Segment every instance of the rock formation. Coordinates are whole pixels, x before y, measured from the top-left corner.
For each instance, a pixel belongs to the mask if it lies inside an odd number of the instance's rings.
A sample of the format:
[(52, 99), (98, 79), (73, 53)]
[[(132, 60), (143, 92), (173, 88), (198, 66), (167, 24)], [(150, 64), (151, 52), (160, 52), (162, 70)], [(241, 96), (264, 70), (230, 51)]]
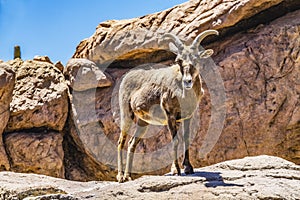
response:
[(127, 183), (121, 184), (114, 182), (77, 182), (49, 177), (43, 175), (25, 174), (21, 174), (9, 172), (0, 172), (0, 200), (15, 199), (39, 200), (46, 199), (63, 199), (61, 200), (94, 199), (201, 199), (205, 200), (210, 199), (237, 199), (241, 200), (262, 199), (280, 199), (284, 200), (300, 198), (300, 166), (277, 157), (267, 156), (259, 156), (257, 157), (247, 157), (243, 159), (228, 161), (202, 168), (195, 169), (195, 175), (185, 176), (146, 176)]
[(7, 64), (1, 62), (0, 67), (0, 170), (9, 170), (10, 168), (9, 162), (3, 142), (3, 132), (6, 126), (9, 119), (10, 113), (9, 107), (12, 97), (13, 90), (15, 82), (15, 73), (12, 69), (12, 67)]
[[(267, 154), (279, 156), (300, 164), (299, 103), (299, 46), (300, 14), (299, 9), (300, 3), (295, 1), (256, 1), (242, 0), (231, 2), (201, 0), (203, 1), (191, 1), (162, 12), (129, 20), (109, 21), (99, 24), (94, 35), (79, 44), (73, 58), (85, 58), (97, 63), (104, 73), (109, 74), (115, 82), (109, 87), (98, 87), (91, 90), (79, 92), (73, 92), (73, 97), (79, 106), (72, 104), (76, 114), (81, 113), (81, 118), (76, 125), (86, 129), (77, 129), (77, 143), (86, 151), (88, 156), (102, 164), (115, 165), (116, 154), (111, 153), (116, 146), (119, 133), (118, 125), (117, 94), (119, 81), (125, 72), (135, 67), (139, 67), (143, 64), (158, 62), (167, 64), (173, 62), (174, 55), (167, 50), (167, 44), (159, 45), (158, 42), (161, 35), (166, 32), (171, 32), (180, 36), (182, 40), (189, 41), (202, 31), (208, 29), (216, 29), (221, 33), (219, 37), (210, 38), (204, 42), (215, 51), (213, 58), (216, 68), (220, 73), (224, 86), (226, 97), (224, 104), (226, 115), (222, 132), (210, 145), (214, 148), (206, 154), (202, 154), (204, 146), (209, 142), (209, 128), (213, 136), (214, 128), (218, 122), (211, 123), (213, 110), (219, 110), (212, 103), (218, 95), (212, 87), (213, 80), (209, 78), (206, 69), (211, 67), (209, 62), (203, 62), (203, 77), (206, 84), (206, 95), (200, 104), (194, 128), (195, 133), (191, 148), (191, 163), (198, 167), (223, 161), (253, 155)], [(141, 156), (137, 155), (134, 162), (137, 170), (143, 168), (145, 172), (150, 173), (152, 169), (158, 173), (165, 171), (156, 171), (163, 161), (165, 167), (171, 162), (168, 146), (171, 141), (168, 130), (151, 126), (148, 135), (139, 146), (137, 153), (148, 153)], [(79, 109), (92, 111), (90, 113), (78, 112)], [(93, 137), (90, 141), (86, 139)], [(158, 151), (163, 147), (163, 151)]]
[(60, 131), (63, 129), (68, 113), (68, 90), (63, 74), (51, 63), (45, 59), (45, 61), (38, 60), (28, 61), (24, 61), (17, 59), (9, 62), (16, 73), (16, 82), (13, 94), (13, 98), (10, 106), (11, 114), (6, 130), (8, 132), (19, 130), (37, 128), (42, 127), (46, 127), (53, 130)]
[[(25, 61), (17, 59), (0, 64), (0, 170), (11, 170), (17, 172), (30, 172), (81, 181), (100, 180), (115, 180), (116, 148), (119, 135), (118, 101), (118, 86), (122, 77), (127, 71), (151, 63), (160, 63), (168, 65), (174, 62), (174, 54), (168, 50), (168, 43), (159, 44), (159, 37), (168, 31), (177, 34), (183, 41), (190, 42), (200, 32), (207, 29), (217, 29), (221, 36), (207, 38), (204, 42), (206, 48), (212, 48), (215, 52), (212, 60), (203, 60), (200, 67), (205, 84), (205, 95), (196, 113), (192, 128), (191, 161), (195, 167), (201, 167), (227, 160), (264, 154), (272, 155), (284, 158), (300, 165), (300, 109), (299, 105), (300, 27), (300, 0), (239, 0), (235, 1), (203, 0), (193, 0), (164, 11), (129, 20), (111, 21), (100, 23), (94, 35), (79, 44), (74, 55), (65, 68), (59, 63), (53, 64), (49, 58), (44, 56), (37, 56), (32, 60)], [(142, 174), (163, 174), (167, 172), (171, 163), (170, 149), (171, 137), (165, 127), (152, 126), (138, 148), (134, 163), (134, 169)], [(166, 181), (155, 179), (171, 192), (173, 185), (183, 187), (182, 192), (193, 183), (219, 184), (220, 175), (213, 174), (212, 182), (209, 177), (203, 178), (200, 172), (199, 177), (190, 177), (183, 181), (177, 177), (165, 177)], [(234, 186), (231, 195), (245, 192), (254, 198), (258, 195), (272, 196), (280, 198), (281, 194), (256, 191)], [(139, 194), (154, 190), (161, 190), (160, 186), (145, 181), (144, 186), (135, 185)], [(280, 171), (278, 177), (267, 172), (263, 180), (271, 184), (268, 178), (279, 178), (284, 172)], [(111, 196), (135, 195), (125, 191), (119, 193), (112, 188)], [(227, 181), (245, 179), (249, 178), (247, 174), (241, 172), (242, 178), (222, 179)], [(224, 192), (212, 191), (210, 195), (226, 196)], [(220, 104), (215, 104), (220, 95), (226, 97)], [(289, 183), (284, 188), (293, 195)], [(217, 72), (219, 79), (215, 79), (210, 72)], [(247, 188), (252, 188), (250, 179)], [(299, 179), (297, 175), (291, 175), (294, 179)], [(53, 191), (62, 192), (54, 187)], [(223, 86), (216, 89), (214, 85)], [(221, 170), (222, 166), (215, 169)]]
[(70, 59), (68, 62), (64, 71), (64, 74), (68, 81), (68, 84), (73, 90), (78, 91), (83, 91), (99, 87), (104, 87), (111, 86), (112, 84), (111, 79), (100, 70), (95, 63), (89, 60), (85, 59)]
[(9, 61), (10, 67), (16, 74), (16, 80), (12, 95), (10, 94), (11, 101), (10, 102), (10, 116), (5, 131), (4, 143), (9, 157), (11, 170), (18, 172), (31, 172), (49, 175), (63, 178), (65, 177), (63, 160), (64, 154), (62, 145), (63, 139), (63, 130), (68, 114), (68, 88), (63, 75), (51, 62), (48, 57), (37, 57), (32, 61), (23, 61), (20, 59)]
[[(300, 16), (300, 11), (296, 11), (265, 25), (261, 25), (258, 27), (225, 39), (221, 42), (217, 42), (213, 44), (212, 48), (218, 50), (214, 60), (218, 65), (223, 78), (226, 94), (227, 117), (222, 134), (218, 142), (207, 158), (207, 162), (214, 163), (224, 159), (230, 159), (240, 156), (264, 154), (275, 155), (285, 158), (296, 163), (300, 162), (299, 158), (300, 126), (299, 92), (300, 58), (300, 21), (298, 20)], [(221, 153), (220, 149), (227, 149)]]
[(64, 157), (63, 145), (62, 147), (63, 136), (59, 133), (54, 131), (48, 131), (36, 133), (37, 132), (30, 132), (16, 132), (8, 134), (5, 138), (6, 149), (11, 161), (11, 170), (13, 171), (27, 173), (33, 173), (43, 174), (51, 176), (63, 178), (65, 177), (64, 165), (63, 161)]
[[(94, 35), (87, 39), (82, 41), (78, 46), (74, 56), (76, 58), (87, 58), (99, 64), (118, 58), (135, 49), (139, 50), (135, 53), (141, 53), (140, 49), (144, 49), (149, 51), (154, 48), (165, 49), (163, 46), (159, 46), (157, 42), (158, 36), (166, 32), (171, 32), (180, 36), (186, 40), (194, 38), (198, 33), (208, 29), (214, 29), (223, 31), (238, 24), (238, 23), (255, 15), (271, 7), (286, 1), (281, 0), (240, 0), (236, 1), (202, 0), (193, 0), (158, 13), (148, 15), (138, 18), (117, 21), (113, 20), (104, 22), (99, 24)], [(140, 54), (143, 58), (146, 54)], [(145, 62), (153, 60), (149, 59)]]

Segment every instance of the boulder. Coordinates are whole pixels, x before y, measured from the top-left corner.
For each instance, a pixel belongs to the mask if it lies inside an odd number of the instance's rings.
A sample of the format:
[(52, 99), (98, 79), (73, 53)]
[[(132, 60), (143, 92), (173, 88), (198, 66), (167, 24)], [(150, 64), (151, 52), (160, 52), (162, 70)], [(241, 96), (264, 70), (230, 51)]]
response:
[(8, 112), (8, 122), (6, 126), (3, 140), (5, 148), (9, 158), (11, 166), (10, 170), (18, 172), (26, 172), (44, 174), (51, 176), (65, 178), (64, 165), (64, 154), (62, 144), (63, 138), (62, 133), (68, 114), (68, 87), (61, 71), (54, 66), (48, 57), (40, 57), (36, 56), (33, 60), (24, 61), (20, 59), (8, 61), (11, 66), (10, 68), (16, 72), (16, 79), (13, 91), (10, 95), (10, 112)]
[(62, 73), (64, 69), (63, 63), (62, 65), (61, 61), (59, 61), (55, 63), (55, 67), (58, 68)]
[(61, 178), (65, 178), (64, 171), (64, 165), (63, 161), (64, 157), (63, 144), (62, 146), (63, 137), (60, 133), (53, 131), (28, 132), (20, 131), (22, 132), (17, 132), (6, 134), (4, 140), (7, 152), (10, 158), (11, 162), (11, 170), (17, 172), (44, 174), (50, 176)]
[[(77, 129), (73, 122), (69, 122), (69, 127), (70, 135), (66, 134), (64, 138), (64, 152), (65, 158), (64, 156), (65, 164), (65, 178), (69, 180), (82, 181), (103, 180), (107, 180), (114, 181), (115, 179), (116, 171), (110, 166), (105, 163), (99, 163), (94, 157), (88, 149), (82, 148), (85, 147), (82, 143), (77, 143), (81, 141), (78, 135)], [(91, 136), (91, 134), (88, 134), (84, 137), (87, 139), (93, 140), (96, 138)], [(99, 154), (104, 153), (104, 152), (99, 152)], [(96, 143), (100, 141), (94, 141)]]
[(63, 180), (42, 175), (28, 174), (22, 174), (10, 172), (0, 172), (0, 199), (29, 199), (33, 200), (46, 199), (66, 199), (70, 200), (85, 199), (167, 199), (238, 199), (242, 200), (255, 199), (300, 199), (300, 187), (299, 183), (300, 175), (300, 166), (277, 157), (267, 156), (259, 156), (257, 157), (247, 157), (243, 159), (228, 161), (202, 168), (195, 169), (195, 174), (187, 176), (183, 174), (180, 176), (145, 176), (135, 180), (121, 184), (114, 182), (101, 181), (81, 182)]
[[(96, 88), (78, 92), (78, 91), (73, 90), (70, 96), (70, 113), (68, 121), (68, 132), (65, 136), (65, 152), (68, 165), (66, 165), (67, 179), (84, 181), (93, 180), (114, 180), (116, 172), (111, 164), (111, 160), (115, 161), (115, 152), (114, 145), (110, 145), (111, 141), (107, 139), (107, 135), (111, 132), (117, 132), (118, 128), (116, 124), (109, 122), (112, 118), (111, 112), (107, 112), (109, 101), (111, 87), (107, 87), (103, 88)], [(98, 102), (102, 105), (95, 104), (95, 102)], [(100, 113), (101, 118), (97, 117)], [(104, 159), (96, 159), (101, 157)], [(106, 146), (108, 143), (109, 147)]]
[[(149, 56), (153, 49), (166, 49), (168, 44), (158, 45), (158, 39), (164, 33), (171, 32), (179, 36), (186, 41), (193, 39), (199, 32), (210, 29), (220, 30), (224, 36), (228, 29), (236, 26), (240, 23), (265, 10), (284, 2), (284, 0), (244, 0), (230, 1), (208, 0), (194, 0), (176, 6), (161, 12), (144, 16), (138, 18), (123, 20), (111, 20), (99, 24), (94, 35), (80, 42), (73, 57), (76, 58), (86, 58), (100, 64), (106, 63), (108, 61), (119, 59), (129, 59), (124, 55), (130, 52), (135, 55), (135, 59), (140, 58), (144, 59)], [(270, 13), (274, 18), (283, 12), (279, 11)], [(168, 55), (159, 55), (167, 59)], [(146, 51), (148, 55), (142, 52)]]
[(61, 131), (63, 128), (68, 115), (68, 89), (63, 74), (51, 63), (49, 58), (41, 61), (41, 58), (35, 58), (35, 60), (30, 60), (24, 61), (17, 59), (7, 62), (13, 66), (13, 68), (16, 73), (16, 82), (10, 107), (10, 118), (6, 128), (6, 132), (43, 127), (53, 130)]
[[(112, 77), (114, 84), (107, 88), (100, 88), (83, 92), (74, 92), (71, 96), (73, 119), (77, 128), (72, 134), (75, 142), (91, 159), (95, 159), (98, 163), (116, 167), (116, 157), (117, 143), (120, 131), (118, 127), (119, 122), (118, 113), (118, 86), (124, 73), (143, 64), (155, 63), (159, 62), (168, 65), (174, 62), (174, 55), (167, 50), (167, 44), (158, 45), (159, 38), (163, 33), (170, 32), (178, 35), (184, 42), (190, 42), (200, 32), (207, 29), (215, 29), (220, 32), (220, 36), (207, 38), (204, 42), (206, 48), (212, 48), (215, 52), (211, 60), (204, 60), (201, 64), (201, 74), (205, 83), (205, 95), (200, 104), (192, 126), (191, 161), (195, 168), (227, 160), (262, 154), (266, 154), (278, 156), (300, 164), (299, 103), (299, 55), (300, 1), (241, 0), (231, 2), (217, 1), (195, 0), (174, 7), (165, 11), (129, 20), (109, 21), (99, 24), (94, 35), (79, 44), (73, 57), (89, 59), (102, 67), (104, 71)], [(171, 163), (171, 138), (166, 128), (152, 126), (137, 148), (133, 168), (140, 173), (152, 173), (163, 174)], [(220, 96), (226, 96), (226, 101), (223, 97), (221, 104), (215, 105)], [(209, 72), (217, 72), (219, 79), (214, 78)], [(215, 85), (221, 86), (216, 89)]]
[(10, 113), (9, 107), (11, 102), (12, 98), (13, 89), (15, 84), (15, 73), (10, 65), (9, 65), (5, 63), (1, 63), (0, 66), (0, 170), (9, 170), (10, 166), (8, 158), (6, 154), (6, 151), (3, 144), (3, 132), (6, 126), (9, 119)]
[[(101, 98), (100, 98), (94, 94), (101, 92), (101, 97), (105, 97), (107, 93), (104, 91), (110, 91), (110, 87), (113, 83), (111, 77), (105, 73), (93, 62), (87, 59), (70, 59), (67, 64), (64, 73), (67, 83), (70, 88), (70, 113), (68, 121), (68, 132), (65, 136), (65, 141), (64, 146), (66, 157), (66, 178), (73, 180), (83, 181), (96, 180), (114, 180), (115, 176), (115, 173), (113, 169), (105, 163), (98, 162), (93, 155), (98, 149), (94, 151), (89, 150), (85, 144), (91, 142), (98, 146), (97, 143), (106, 143), (103, 139), (105, 136), (99, 125), (102, 123), (98, 121), (95, 110), (101, 110), (100, 112), (104, 115), (112, 115), (106, 111), (107, 106), (99, 108), (95, 108), (95, 101), (101, 101)], [(103, 117), (107, 120), (111, 120), (111, 117)], [(94, 134), (90, 133), (96, 133), (101, 139), (97, 138)], [(102, 150), (99, 154), (104, 153)], [(107, 98), (105, 102), (109, 101)], [(110, 124), (107, 121), (106, 124)]]
[(82, 91), (99, 87), (105, 87), (110, 86), (112, 85), (112, 81), (110, 77), (103, 72), (101, 70), (95, 63), (87, 59), (70, 59), (67, 64), (65, 69), (64, 70), (64, 74), (66, 78), (68, 84), (73, 90), (78, 91)]
[[(266, 25), (261, 25), (247, 31), (222, 40), (211, 45), (210, 48), (214, 49), (217, 53), (214, 59), (218, 66), (223, 79), (226, 93), (226, 101), (227, 115), (222, 133), (218, 141), (205, 160), (200, 160), (196, 163), (204, 162), (211, 163), (252, 155), (266, 154), (279, 156), (286, 159), (294, 162), (300, 165), (300, 126), (299, 87), (300, 65), (299, 49), (300, 43), (300, 24), (299, 20), (300, 14), (300, 10), (288, 14)], [(201, 142), (200, 138), (196, 138), (192, 148), (193, 154), (197, 154)], [(208, 120), (209, 112), (201, 116), (203, 127)], [(205, 132), (200, 129), (200, 135)]]
[(33, 60), (36, 61), (46, 62), (52, 64), (53, 64), (48, 56), (41, 56), (37, 55), (35, 56), (34, 56)]

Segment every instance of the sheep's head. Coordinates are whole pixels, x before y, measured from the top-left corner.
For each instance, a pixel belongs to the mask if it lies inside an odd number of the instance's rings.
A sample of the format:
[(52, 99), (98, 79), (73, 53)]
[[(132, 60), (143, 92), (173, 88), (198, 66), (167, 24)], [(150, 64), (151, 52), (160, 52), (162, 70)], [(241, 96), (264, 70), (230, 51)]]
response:
[(215, 30), (206, 30), (198, 35), (194, 40), (191, 45), (188, 46), (183, 44), (181, 40), (176, 36), (175, 35), (170, 33), (163, 35), (162, 40), (169, 39), (173, 41), (169, 43), (169, 48), (173, 53), (177, 54), (175, 61), (180, 67), (180, 68), (182, 75), (182, 82), (183, 88), (188, 90), (192, 88), (195, 80), (198, 75), (199, 77), (199, 72), (197, 68), (195, 67), (198, 61), (198, 59), (211, 57), (210, 56), (214, 53), (212, 49), (203, 50), (199, 50), (200, 44), (203, 39), (209, 35), (218, 35), (218, 32)]

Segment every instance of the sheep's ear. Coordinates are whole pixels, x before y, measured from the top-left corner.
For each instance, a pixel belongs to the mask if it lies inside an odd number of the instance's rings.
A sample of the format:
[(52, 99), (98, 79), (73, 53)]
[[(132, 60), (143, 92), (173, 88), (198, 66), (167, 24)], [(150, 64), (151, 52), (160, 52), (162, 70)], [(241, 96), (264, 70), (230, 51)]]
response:
[(169, 50), (175, 54), (178, 55), (176, 54), (180, 54), (179, 53), (178, 49), (174, 43), (170, 42), (169, 45)]
[(200, 51), (198, 54), (198, 56), (201, 58), (207, 58), (211, 56), (214, 52), (212, 49), (206, 49), (208, 50)]

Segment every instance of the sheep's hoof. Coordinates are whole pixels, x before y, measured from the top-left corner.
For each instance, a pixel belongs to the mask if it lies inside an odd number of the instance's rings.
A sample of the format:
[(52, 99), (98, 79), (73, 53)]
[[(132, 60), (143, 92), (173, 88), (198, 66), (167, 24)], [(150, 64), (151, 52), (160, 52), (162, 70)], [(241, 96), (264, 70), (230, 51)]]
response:
[(193, 168), (191, 164), (187, 164), (189, 165), (184, 165), (184, 173), (187, 174), (194, 174), (194, 172)]
[(128, 175), (126, 176), (124, 176), (124, 182), (128, 181), (132, 181), (132, 178)]
[(125, 175), (123, 174), (118, 174), (117, 176), (117, 180), (119, 183), (123, 183), (129, 181), (131, 181), (133, 179), (128, 175), (123, 176)]
[(117, 177), (116, 177), (118, 182), (121, 183), (125, 182), (124, 175), (122, 174), (118, 174)]
[(171, 171), (172, 175), (176, 175), (181, 176), (181, 170), (178, 164), (177, 165), (173, 163), (171, 169)]

